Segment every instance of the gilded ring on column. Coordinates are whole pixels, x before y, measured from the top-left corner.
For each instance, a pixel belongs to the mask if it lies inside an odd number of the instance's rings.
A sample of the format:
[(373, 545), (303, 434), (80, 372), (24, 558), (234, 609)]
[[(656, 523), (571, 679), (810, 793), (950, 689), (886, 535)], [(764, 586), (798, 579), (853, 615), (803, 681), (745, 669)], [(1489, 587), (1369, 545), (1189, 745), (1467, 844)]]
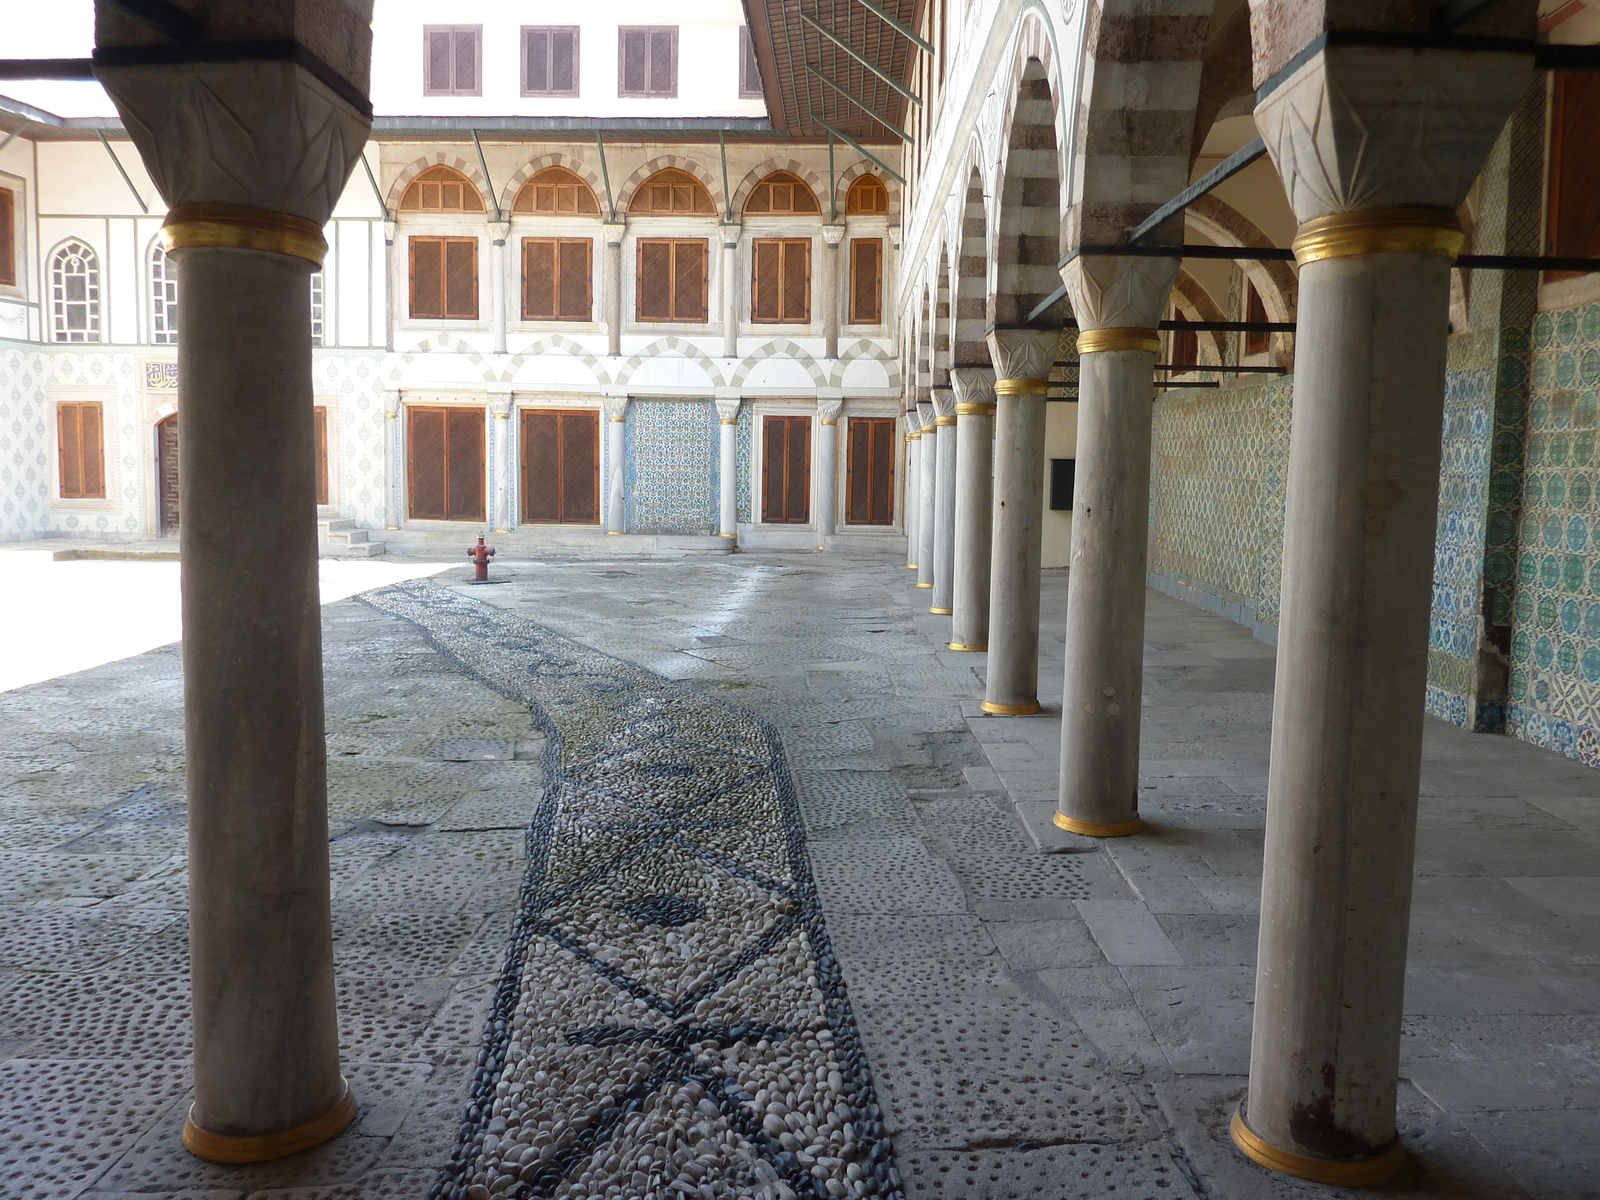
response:
[(836, 419), (830, 419), (824, 418), (819, 421), (820, 426), (837, 426), (838, 423)]
[(1142, 828), (1142, 820), (1138, 818), (1128, 822), (1114, 823), (1089, 822), (1069, 817), (1058, 811), (1053, 814), (1052, 820), (1057, 827), (1070, 832), (1086, 836), (1106, 838), (1128, 836), (1140, 832)]
[(992, 402), (961, 402), (956, 405), (955, 410), (957, 416), (966, 415), (994, 415), (998, 406)]
[(930, 607), (929, 612), (936, 615), (953, 615), (953, 609), (949, 608), (934, 607)]
[(1049, 379), (1015, 378), (1005, 378), (995, 380), (995, 393), (1000, 396), (1046, 394), (1050, 385)]
[(217, 1163), (239, 1164), (272, 1161), (319, 1145), (342, 1133), (354, 1119), (357, 1109), (348, 1081), (340, 1077), (343, 1090), (339, 1100), (323, 1115), (296, 1127), (270, 1134), (250, 1136), (234, 1136), (215, 1134), (200, 1127), (194, 1122), (192, 1104), (183, 1129), (182, 1140), (186, 1149), (197, 1157)]
[(1230, 1123), (1230, 1133), (1235, 1146), (1250, 1160), (1267, 1169), (1324, 1184), (1348, 1187), (1373, 1186), (1390, 1180), (1404, 1169), (1407, 1160), (1404, 1148), (1397, 1137), (1388, 1149), (1374, 1158), (1353, 1162), (1345, 1162), (1308, 1158), (1272, 1145), (1248, 1128), (1240, 1111), (1236, 1107)]
[(725, 425), (737, 425), (737, 418), (720, 418), (720, 424)]
[(1406, 253), (1436, 255), (1454, 259), (1464, 246), (1465, 235), (1455, 214), (1445, 210), (1414, 207), (1401, 207), (1336, 214), (1306, 222), (1300, 226), (1292, 243), (1297, 263), (1302, 266), (1322, 259), (1384, 253)]
[(1036, 702), (1023, 705), (1008, 705), (991, 702), (984, 700), (981, 705), (982, 711), (995, 715), (1033, 715), (1042, 711), (1041, 706)]
[(987, 644), (968, 644), (953, 642), (947, 644), (949, 649), (954, 651), (975, 652), (986, 652), (988, 648)]
[(321, 267), (327, 248), (321, 227), (312, 221), (291, 215), (233, 205), (195, 204), (180, 206), (169, 211), (159, 235), (162, 248), (168, 252), (189, 248), (236, 248), (278, 253), (307, 260)]
[(954, 415), (941, 415), (936, 418), (934, 423), (936, 427), (946, 427), (956, 425), (956, 419)]
[(1157, 353), (1159, 349), (1159, 337), (1156, 329), (1125, 327), (1111, 327), (1091, 330), (1080, 330), (1077, 337), (1077, 350), (1080, 355), (1103, 352), (1138, 352)]

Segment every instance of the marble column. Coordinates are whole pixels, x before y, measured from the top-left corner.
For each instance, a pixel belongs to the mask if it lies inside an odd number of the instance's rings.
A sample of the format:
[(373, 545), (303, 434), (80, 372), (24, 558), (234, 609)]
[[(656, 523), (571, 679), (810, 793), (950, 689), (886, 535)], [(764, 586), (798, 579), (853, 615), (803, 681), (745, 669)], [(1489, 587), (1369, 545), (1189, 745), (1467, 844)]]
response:
[(1057, 826), (1087, 836), (1123, 836), (1139, 831), (1138, 797), (1151, 435), (1158, 322), (1167, 305), (1181, 260), (1174, 258), (1078, 257), (1062, 271), (1078, 326), (1079, 382), (1078, 442), (1069, 572)]
[(737, 396), (717, 398), (715, 404), (719, 418), (719, 536), (737, 541), (737, 522), (738, 416), (742, 400)]
[(608, 340), (608, 356), (621, 355), (621, 341), (623, 322), (623, 296), (622, 245), (626, 227), (625, 221), (601, 223), (604, 248), (604, 317)]
[(917, 588), (933, 589), (935, 546), (935, 521), (937, 474), (935, 411), (931, 399), (918, 402), (918, 409), (921, 420), (921, 435), (918, 445), (918, 470), (919, 478), (917, 524), (918, 547), (917, 552), (918, 573)]
[(907, 569), (918, 571), (919, 529), (921, 475), (920, 467), (921, 415), (913, 403), (903, 415), (905, 433), (905, 474), (903, 508), (903, 525), (907, 542)]
[(491, 221), (489, 225), (492, 300), (491, 317), (492, 344), (494, 354), (507, 353), (507, 332), (511, 307), (508, 291), (510, 281), (516, 276), (509, 266), (509, 249), (508, 244), (510, 225), (508, 221), (499, 222)]
[(822, 227), (823, 240), (820, 279), (820, 298), (822, 306), (822, 320), (826, 359), (838, 358), (841, 301), (839, 281), (840, 249), (846, 226), (838, 223), (824, 223)]
[(1027, 715), (1041, 711), (1037, 695), (1044, 480), (1045, 403), (1050, 372), (1060, 343), (1060, 330), (1016, 327), (992, 329), (987, 337), (996, 377), (996, 399), (989, 649), (983, 711), (998, 715)]
[(931, 389), (935, 413), (936, 490), (934, 508), (934, 573), (930, 612), (940, 616), (952, 614), (954, 534), (956, 496), (957, 422), (953, 388), (937, 385)]
[(959, 366), (952, 369), (957, 433), (952, 581), (952, 630), (949, 649), (965, 651), (985, 651), (988, 645), (993, 496), (993, 460), (995, 411), (995, 371), (988, 366)]
[(819, 399), (817, 403), (816, 469), (813, 473), (813, 488), (818, 550), (826, 550), (826, 539), (835, 533), (838, 486), (839, 419), (842, 409), (842, 399)]
[(405, 517), (405, 469), (404, 414), (400, 389), (386, 387), (384, 393), (385, 421), (384, 437), (385, 451), (385, 510), (386, 530), (398, 531)]
[(489, 501), (488, 512), (490, 528), (495, 533), (510, 533), (516, 520), (515, 501), (520, 482), (517, 477), (516, 447), (517, 441), (512, 419), (514, 411), (512, 392), (508, 389), (489, 395), (489, 440), (486, 449), (489, 468)]
[(1522, 49), (1408, 49), (1340, 45), (1309, 56), (1258, 102), (1255, 117), (1300, 225), (1293, 245), (1301, 269), (1282, 587), (1249, 1092), (1231, 1127), (1238, 1148), (1264, 1167), (1325, 1183), (1353, 1186), (1383, 1182), (1405, 1166), (1395, 1116), (1421, 753), (1443, 415), (1450, 262), (1463, 240), (1455, 215), (1531, 76), (1532, 4), (1518, 7), (1529, 43)]
[[(204, 44), (147, 47), (145, 28), (107, 8), (96, 14), (97, 70), (167, 207), (161, 243), (177, 264), (183, 301), (179, 315), (182, 602), (194, 1096), (183, 1130), (184, 1146), (202, 1158), (233, 1163), (281, 1158), (337, 1136), (356, 1115), (355, 1099), (341, 1075), (332, 947), (308, 278), (327, 250), (322, 232), (371, 127), (365, 90), (371, 32), (351, 7), (290, 0), (272, 8), (222, 2), (207, 9)], [(299, 39), (297, 60), (263, 58), (261, 39)]]
[(626, 394), (602, 396), (602, 404), (607, 430), (604, 461), (606, 509), (606, 532), (611, 535), (620, 535), (626, 532), (625, 424), (629, 398)]
[(742, 292), (738, 285), (738, 251), (742, 225), (736, 221), (719, 225), (721, 236), (721, 274), (723, 342), (722, 357), (730, 359), (738, 358), (738, 338), (740, 326)]

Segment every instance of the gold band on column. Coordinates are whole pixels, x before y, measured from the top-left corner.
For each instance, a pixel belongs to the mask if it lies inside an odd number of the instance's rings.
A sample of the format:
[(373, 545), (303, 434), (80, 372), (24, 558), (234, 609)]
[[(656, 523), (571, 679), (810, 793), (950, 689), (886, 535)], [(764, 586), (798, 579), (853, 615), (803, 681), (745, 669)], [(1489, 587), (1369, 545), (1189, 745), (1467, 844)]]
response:
[(1033, 715), (1042, 711), (1041, 707), (1037, 702), (1021, 705), (1008, 705), (991, 702), (984, 700), (981, 705), (982, 711), (996, 715)]
[(612, 423), (626, 423), (626, 417), (613, 416), (608, 419)]
[(181, 1135), (185, 1148), (194, 1156), (216, 1163), (241, 1164), (271, 1161), (317, 1146), (344, 1132), (356, 1115), (357, 1107), (347, 1080), (341, 1078), (343, 1090), (339, 1101), (323, 1115), (296, 1127), (271, 1134), (248, 1136), (231, 1136), (212, 1133), (194, 1124), (192, 1104)]
[(906, 434), (906, 440), (908, 443), (920, 440), (921, 432)]
[(821, 426), (837, 426), (838, 423), (837, 419), (831, 419), (823, 418), (818, 421)]
[(190, 248), (234, 248), (272, 252), (305, 259), (320, 267), (328, 248), (321, 227), (312, 221), (291, 215), (233, 205), (211, 204), (181, 205), (169, 211), (159, 234), (160, 245), (168, 252)]
[(737, 425), (738, 423), (737, 418), (720, 418), (720, 424), (725, 425)]
[(997, 408), (996, 402), (959, 402), (954, 409), (957, 416), (966, 415), (995, 415)]
[(999, 396), (1046, 394), (1051, 382), (1047, 379), (1017, 378), (1007, 378), (995, 380), (995, 392)]
[(1300, 226), (1292, 243), (1297, 263), (1302, 266), (1322, 259), (1384, 253), (1407, 253), (1445, 256), (1454, 260), (1464, 245), (1465, 235), (1455, 214), (1444, 210), (1415, 207), (1401, 207), (1336, 214), (1306, 222)]
[(967, 644), (952, 642), (947, 644), (949, 649), (954, 651), (975, 652), (986, 652), (988, 648), (987, 644)]
[(934, 607), (930, 607), (929, 612), (935, 615), (953, 615), (953, 609), (949, 608)]
[(1158, 333), (1156, 329), (1127, 327), (1110, 327), (1100, 329), (1080, 330), (1077, 336), (1077, 350), (1080, 356), (1092, 353), (1119, 352), (1139, 352), (1158, 353), (1160, 344)]
[(941, 415), (936, 418), (934, 423), (936, 427), (944, 427), (953, 426), (957, 423), (955, 415)]
[(1230, 1133), (1235, 1146), (1250, 1160), (1267, 1169), (1324, 1184), (1347, 1187), (1366, 1187), (1386, 1182), (1403, 1171), (1407, 1160), (1404, 1148), (1397, 1137), (1391, 1147), (1375, 1158), (1354, 1162), (1341, 1162), (1308, 1158), (1269, 1144), (1248, 1128), (1240, 1111), (1236, 1107), (1230, 1123)]
[(913, 563), (906, 564), (907, 569), (912, 570), (916, 570), (920, 569), (919, 564)]
[(919, 588), (930, 589), (933, 587), (933, 583), (925, 583), (918, 581), (915, 586)]
[(1102, 823), (1085, 821), (1069, 817), (1056, 810), (1051, 819), (1057, 827), (1072, 833), (1088, 836), (1106, 838), (1128, 836), (1139, 832), (1142, 828), (1142, 819), (1136, 818), (1129, 822), (1115, 823)]

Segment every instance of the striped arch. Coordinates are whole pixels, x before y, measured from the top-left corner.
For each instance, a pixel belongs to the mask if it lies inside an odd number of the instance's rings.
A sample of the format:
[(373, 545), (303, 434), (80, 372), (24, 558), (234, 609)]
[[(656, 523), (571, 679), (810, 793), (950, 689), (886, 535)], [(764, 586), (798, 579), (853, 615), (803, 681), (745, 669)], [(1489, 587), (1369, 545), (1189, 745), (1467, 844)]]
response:
[[(598, 383), (610, 383), (611, 379), (604, 361), (590, 352), (577, 342), (563, 334), (552, 334), (533, 341), (526, 349), (511, 357), (497, 378), (498, 382), (506, 383), (513, 382), (523, 366), (534, 360), (551, 353), (559, 353), (582, 362), (591, 372)], [(561, 163), (545, 165), (567, 165)]]
[(736, 219), (742, 216), (744, 206), (750, 194), (761, 181), (775, 172), (786, 171), (802, 179), (812, 191), (819, 205), (823, 219), (827, 220), (827, 183), (812, 170), (796, 160), (774, 158), (764, 162), (744, 176), (734, 187), (731, 209)]
[(688, 339), (674, 336), (669, 336), (650, 343), (626, 360), (615, 373), (614, 382), (625, 386), (644, 361), (649, 358), (658, 357), (668, 352), (674, 352), (700, 366), (715, 386), (722, 386), (723, 375), (717, 363)]
[(616, 209), (619, 214), (627, 211), (638, 188), (649, 177), (663, 170), (675, 168), (691, 175), (706, 188), (719, 215), (725, 210), (723, 193), (713, 174), (696, 161), (671, 154), (654, 157), (635, 170), (622, 182), (616, 193)]
[(398, 387), (404, 383), (405, 368), (424, 355), (436, 352), (447, 353), (460, 357), (479, 371), (481, 380), (485, 384), (495, 381), (493, 369), (484, 355), (462, 339), (450, 333), (436, 333), (421, 341), (415, 349), (390, 356), (390, 364), (384, 380), (385, 386)]
[(553, 166), (558, 166), (571, 171), (585, 181), (594, 193), (601, 208), (601, 220), (606, 219), (606, 191), (602, 177), (582, 160), (567, 154), (553, 151), (532, 160), (510, 178), (502, 192), (501, 210), (508, 215), (512, 213), (514, 202), (524, 184), (540, 171)]
[(951, 268), (948, 249), (941, 246), (934, 283), (932, 319), (930, 325), (932, 336), (932, 358), (931, 387), (950, 387), (949, 370), (952, 364), (951, 357), (952, 330), (951, 325)]
[(470, 163), (465, 157), (441, 150), (415, 160), (401, 170), (388, 191), (386, 205), (391, 214), (398, 213), (401, 200), (410, 184), (422, 171), (441, 165), (454, 169), (469, 179), (484, 200), (485, 216), (492, 215), (490, 199), (492, 190), (488, 185), (481, 171), (475, 163)]
[[(1018, 64), (1006, 135), (993, 247), (995, 282), (985, 308), (989, 325), (1019, 326), (1029, 322), (1029, 314), (1060, 285), (1062, 164), (1059, 92), (1052, 84), (1050, 63), (1031, 54)], [(1031, 322), (1042, 327), (1062, 325), (1066, 316), (1066, 303), (1060, 302)], [(1025, 19), (1017, 55), (1025, 53), (1028, 32), (1036, 23)]]
[(900, 388), (902, 381), (901, 361), (897, 355), (879, 344), (866, 339), (861, 339), (840, 349), (840, 354), (828, 371), (828, 387), (840, 387), (846, 369), (851, 363), (864, 359), (876, 361), (885, 366), (890, 388)]
[[(1197, 232), (1218, 245), (1269, 249), (1275, 244), (1260, 228), (1238, 211), (1211, 193), (1190, 204), (1186, 216)], [(1246, 276), (1256, 286), (1271, 321), (1294, 321), (1297, 308), (1297, 275), (1287, 262), (1251, 260), (1236, 260)]]
[(975, 160), (969, 170), (963, 205), (955, 267), (954, 321), (952, 360), (955, 366), (990, 365), (991, 361), (985, 335), (989, 288), (988, 223), (982, 176)]
[(826, 375), (812, 356), (796, 343), (787, 339), (778, 339), (766, 343), (744, 359), (729, 384), (734, 387), (741, 387), (757, 363), (779, 356), (787, 357), (799, 363), (807, 372), (816, 387), (828, 387)]
[[(845, 214), (847, 197), (852, 184), (863, 175), (871, 174), (876, 176), (888, 192), (889, 200), (889, 210), (886, 216), (889, 223), (898, 223), (901, 210), (901, 197), (898, 183), (870, 161), (864, 159), (839, 171), (836, 177), (836, 209), (841, 216)], [(819, 197), (826, 196), (826, 188), (819, 189)]]
[[(1194, 322), (1221, 322), (1228, 319), (1203, 285), (1186, 270), (1180, 270), (1175, 280), (1172, 298), (1174, 309), (1186, 320)], [(1217, 332), (1203, 332), (1199, 334), (1199, 363), (1207, 365), (1219, 365), (1224, 361), (1227, 334)], [(1172, 361), (1170, 357), (1164, 361)]]

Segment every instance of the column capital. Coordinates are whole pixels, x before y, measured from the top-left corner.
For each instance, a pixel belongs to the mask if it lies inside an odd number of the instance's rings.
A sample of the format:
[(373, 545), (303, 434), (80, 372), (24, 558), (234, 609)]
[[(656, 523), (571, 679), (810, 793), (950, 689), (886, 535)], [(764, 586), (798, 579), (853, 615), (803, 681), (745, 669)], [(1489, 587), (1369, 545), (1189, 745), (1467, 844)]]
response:
[(605, 243), (609, 246), (620, 246), (627, 227), (625, 218), (612, 222), (603, 222), (601, 226)]
[(994, 405), (996, 401), (995, 386), (996, 375), (994, 368), (986, 366), (962, 366), (951, 368), (951, 377), (958, 414), (962, 405), (973, 404)]
[(384, 390), (384, 405), (386, 414), (392, 416), (397, 415), (401, 408), (401, 389), (397, 386), (392, 387), (386, 386)]
[(821, 228), (824, 241), (827, 247), (831, 249), (838, 247), (842, 240), (845, 232), (845, 226), (841, 223), (834, 223), (824, 222)]
[(508, 417), (511, 411), (513, 402), (513, 393), (508, 384), (502, 391), (491, 387), (487, 394), (488, 405), (494, 416), (502, 418)]
[(989, 330), (986, 337), (997, 379), (1048, 379), (1060, 345), (1061, 333), (1060, 329), (1042, 329), (1030, 327), (996, 327)]
[(506, 219), (501, 221), (488, 221), (488, 227), (490, 232), (492, 245), (504, 246), (509, 238), (510, 226), (510, 220)]
[(842, 399), (818, 399), (817, 404), (817, 410), (820, 422), (824, 424), (836, 424), (842, 410), (843, 403)]
[(931, 428), (935, 421), (935, 409), (931, 400), (919, 401), (917, 407), (922, 428)]
[(936, 424), (947, 424), (952, 422), (954, 418), (956, 400), (953, 388), (945, 386), (937, 386), (932, 389), (932, 401), (936, 416)]
[(1285, 78), (1273, 77), (1255, 109), (1255, 119), (1299, 223), (1362, 210), (1422, 207), (1453, 213), (1464, 201), (1489, 152), (1533, 75), (1532, 44), (1525, 49), (1490, 50), (1339, 45), (1326, 47)]
[(919, 410), (914, 406), (903, 414), (908, 435), (915, 435), (920, 433), (922, 426), (922, 419)]
[(623, 421), (631, 398), (624, 392), (623, 394), (602, 394), (601, 401), (602, 408), (607, 417), (612, 421)]
[(718, 395), (714, 402), (720, 420), (724, 422), (737, 420), (742, 404), (742, 397), (735, 395), (730, 397)]
[(1080, 332), (1113, 328), (1155, 330), (1169, 301), (1181, 262), (1180, 258), (1111, 257), (1079, 255), (1060, 270)]

